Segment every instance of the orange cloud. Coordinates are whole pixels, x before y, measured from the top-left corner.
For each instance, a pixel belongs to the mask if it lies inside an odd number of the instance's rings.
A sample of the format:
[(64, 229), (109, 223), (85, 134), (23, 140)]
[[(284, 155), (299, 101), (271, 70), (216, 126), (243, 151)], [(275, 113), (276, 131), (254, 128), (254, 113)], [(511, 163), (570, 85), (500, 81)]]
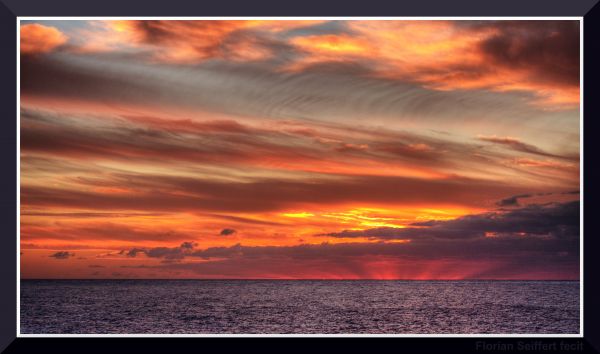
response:
[(31, 54), (48, 53), (67, 42), (67, 36), (54, 27), (46, 26), (38, 24), (28, 24), (26, 25), (21, 25), (20, 30), (20, 50), (22, 54)]
[(479, 37), (461, 35), (449, 21), (349, 21), (348, 25), (352, 31), (353, 35), (318, 35), (293, 39), (292, 43), (309, 55), (296, 64), (295, 68), (300, 68), (303, 64), (308, 64), (335, 59), (346, 60), (357, 58), (370, 60), (375, 66), (374, 70), (383, 76), (399, 78), (408, 76), (412, 73), (424, 71), (428, 68), (452, 65), (458, 62), (463, 63), (476, 61), (478, 56), (474, 49)]
[[(324, 56), (333, 55), (334, 53), (338, 53), (359, 55), (370, 54), (364, 52), (370, 50), (376, 50), (372, 43), (360, 38), (355, 38), (348, 35), (314, 35), (316, 36), (295, 37), (291, 42), (298, 47), (309, 52), (316, 52)], [(372, 52), (371, 52), (371, 54), (377, 54)]]
[[(284, 59), (280, 71), (299, 72), (327, 64), (332, 67), (349, 63), (363, 65), (373, 77), (413, 82), (434, 90), (483, 89), (501, 92), (514, 91), (530, 93), (535, 97), (529, 101), (547, 110), (575, 108), (579, 103), (579, 33), (577, 21), (486, 21), (482, 23), (471, 21), (342, 21), (347, 31), (334, 34), (298, 35), (287, 38), (277, 34), (292, 29), (312, 26), (326, 21), (244, 20), (209, 20), (189, 21), (141, 20), (91, 21), (91, 29), (81, 31), (80, 36), (85, 39), (74, 51), (86, 52), (139, 50), (149, 54), (149, 59), (157, 62), (177, 64), (195, 64), (211, 59), (217, 59), (240, 62), (261, 61), (273, 58)], [(282, 48), (294, 48), (286, 58), (279, 58)]]
[(567, 169), (571, 169), (578, 168), (577, 164), (569, 163), (564, 163), (556, 161), (550, 160), (537, 160), (525, 158), (520, 158), (515, 160), (515, 163), (520, 166), (531, 167), (542, 167)]
[[(473, 89), (488, 89), (496, 91), (526, 91), (537, 95), (535, 103), (556, 108), (571, 108), (579, 104), (578, 47), (573, 48), (568, 42), (574, 39), (577, 44), (578, 30), (569, 23), (551, 23), (545, 28), (534, 21), (497, 22), (490, 25), (469, 27), (452, 21), (348, 21), (352, 34), (333, 35), (329, 34), (294, 38), (291, 42), (306, 56), (284, 67), (288, 71), (302, 71), (312, 66), (322, 63), (358, 62), (365, 63), (375, 76), (379, 77), (419, 82), (430, 88), (438, 90)], [(552, 61), (545, 52), (558, 54), (562, 57)], [(550, 32), (554, 27), (558, 28), (554, 32)], [(538, 53), (529, 47), (537, 48)], [(531, 32), (529, 36), (522, 33)]]
[(270, 58), (273, 54), (266, 40), (254, 34), (245, 33), (241, 30), (251, 30), (257, 32), (273, 33), (316, 24), (325, 21), (237, 20), (228, 20), (224, 21), (214, 20), (182, 21), (163, 20), (149, 21), (118, 20), (101, 22), (95, 31), (87, 32), (88, 42), (79, 49), (86, 52), (114, 50), (124, 47), (133, 47), (149, 49), (153, 52), (153, 58), (158, 61), (163, 62), (185, 64), (196, 63), (212, 58), (217, 58), (235, 61), (255, 61)]

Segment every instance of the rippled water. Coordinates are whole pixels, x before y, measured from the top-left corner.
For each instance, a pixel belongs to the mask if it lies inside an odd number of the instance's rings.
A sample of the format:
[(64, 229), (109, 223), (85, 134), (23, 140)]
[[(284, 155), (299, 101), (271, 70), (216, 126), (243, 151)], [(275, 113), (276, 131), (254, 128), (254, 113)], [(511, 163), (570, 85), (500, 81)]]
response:
[(21, 333), (295, 333), (527, 333), (579, 333), (579, 282), (561, 281), (315, 281), (175, 280), (76, 280), (21, 280)]

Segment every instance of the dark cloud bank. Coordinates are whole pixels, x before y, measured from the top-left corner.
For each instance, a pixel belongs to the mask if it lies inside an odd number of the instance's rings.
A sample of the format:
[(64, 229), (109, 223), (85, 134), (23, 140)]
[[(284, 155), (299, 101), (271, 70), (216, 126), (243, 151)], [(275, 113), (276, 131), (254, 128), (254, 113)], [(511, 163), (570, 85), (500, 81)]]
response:
[[(201, 250), (186, 247), (137, 249), (129, 250), (129, 255), (134, 256), (141, 252), (151, 258), (174, 259), (181, 260), (186, 257), (199, 258), (211, 262), (196, 264), (181, 263), (158, 266), (191, 269), (198, 272), (215, 272), (219, 269), (234, 272), (239, 271), (239, 266), (245, 264), (279, 267), (286, 263), (344, 267), (355, 267), (357, 259), (372, 259), (381, 258), (418, 263), (430, 261), (452, 262), (456, 261), (477, 262), (494, 264), (494, 268), (474, 275), (484, 277), (510, 277), (520, 274), (529, 274), (552, 271), (570, 278), (577, 278), (579, 273), (579, 241), (580, 237), (579, 216), (579, 201), (564, 203), (553, 203), (542, 205), (532, 205), (508, 211), (502, 210), (482, 214), (470, 215), (447, 221), (427, 221), (416, 223), (406, 228), (378, 228), (359, 231), (346, 231), (330, 233), (325, 236), (345, 238), (367, 237), (379, 242), (305, 244), (293, 246), (244, 246), (240, 244), (227, 247), (213, 247)], [(404, 243), (388, 242), (392, 240), (411, 240)]]

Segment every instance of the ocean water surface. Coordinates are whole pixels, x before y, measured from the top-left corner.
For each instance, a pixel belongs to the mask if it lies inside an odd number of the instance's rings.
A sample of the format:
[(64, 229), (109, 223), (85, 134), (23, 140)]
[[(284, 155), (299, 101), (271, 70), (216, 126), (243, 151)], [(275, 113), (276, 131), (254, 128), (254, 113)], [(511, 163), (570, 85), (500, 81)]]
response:
[(452, 281), (274, 280), (21, 280), (20, 317), (21, 333), (56, 334), (147, 334), (170, 333), (205, 334), (429, 334), (456, 333), (465, 334), (486, 333), (565, 333), (574, 334), (580, 331), (579, 281)]

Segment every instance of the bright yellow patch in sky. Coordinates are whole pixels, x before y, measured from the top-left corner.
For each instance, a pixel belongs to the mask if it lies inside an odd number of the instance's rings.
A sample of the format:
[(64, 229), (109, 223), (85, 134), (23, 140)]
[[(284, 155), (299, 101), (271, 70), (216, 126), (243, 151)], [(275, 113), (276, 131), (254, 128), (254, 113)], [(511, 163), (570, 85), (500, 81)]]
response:
[(314, 216), (314, 214), (306, 212), (301, 212), (299, 213), (287, 213), (283, 214), (284, 216), (294, 218), (305, 218)]

